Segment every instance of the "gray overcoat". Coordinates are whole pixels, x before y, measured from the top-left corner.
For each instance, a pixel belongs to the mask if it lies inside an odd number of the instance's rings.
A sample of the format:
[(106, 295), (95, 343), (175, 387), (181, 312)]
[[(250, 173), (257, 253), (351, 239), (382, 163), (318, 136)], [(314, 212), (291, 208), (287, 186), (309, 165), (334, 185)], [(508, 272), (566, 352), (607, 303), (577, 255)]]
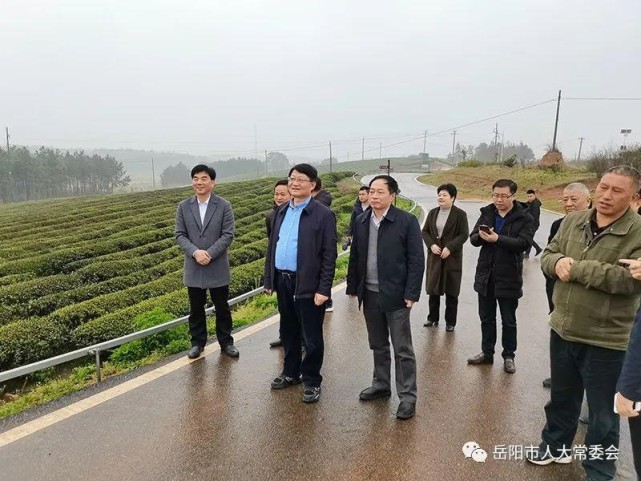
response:
[[(176, 215), (175, 237), (180, 247), (185, 253), (183, 282), (187, 287), (212, 288), (224, 286), (230, 284), (230, 268), (227, 250), (234, 238), (234, 219), (231, 204), (226, 200), (212, 193), (207, 208), (203, 225), (201, 221), (197, 198), (195, 195), (179, 203)], [(212, 258), (211, 262), (206, 266), (199, 265), (192, 256), (199, 249), (206, 250)]]

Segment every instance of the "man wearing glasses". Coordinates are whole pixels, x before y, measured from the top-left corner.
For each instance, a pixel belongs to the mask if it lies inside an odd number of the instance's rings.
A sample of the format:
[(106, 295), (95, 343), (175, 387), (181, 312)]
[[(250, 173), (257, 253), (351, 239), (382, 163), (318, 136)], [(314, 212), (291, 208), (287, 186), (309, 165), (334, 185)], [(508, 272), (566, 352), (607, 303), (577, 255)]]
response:
[(482, 341), (482, 352), (466, 361), (472, 365), (492, 364), (497, 337), (496, 316), (498, 303), (502, 322), (502, 339), (504, 366), (504, 371), (511, 374), (516, 371), (514, 359), (517, 346), (516, 310), (518, 306), (518, 299), (523, 296), (522, 253), (530, 250), (533, 242), (534, 220), (514, 197), (518, 186), (510, 179), (499, 179), (493, 184), (492, 203), (480, 209), (481, 214), (470, 235), (470, 243), (476, 247), (481, 247), (476, 270), (474, 289), (478, 294), (479, 316), (481, 321)]
[[(269, 294), (275, 291), (278, 298), (278, 307), (281, 318), (281, 332), (284, 349), (284, 366), (281, 374), (271, 382), (272, 389), (283, 389), (301, 383), (301, 377), (304, 384), (303, 402), (314, 403), (320, 399), (322, 377), (320, 373), (324, 352), (322, 325), (327, 301), (331, 294), (337, 255), (336, 218), (332, 211), (320, 202), (312, 201), (312, 191), (318, 179), (317, 169), (308, 164), (298, 164), (289, 171), (288, 186), (292, 198), (288, 204), (277, 212), (269, 241), (264, 274), (265, 291)], [(301, 339), (306, 350), (304, 360), (301, 352)]]

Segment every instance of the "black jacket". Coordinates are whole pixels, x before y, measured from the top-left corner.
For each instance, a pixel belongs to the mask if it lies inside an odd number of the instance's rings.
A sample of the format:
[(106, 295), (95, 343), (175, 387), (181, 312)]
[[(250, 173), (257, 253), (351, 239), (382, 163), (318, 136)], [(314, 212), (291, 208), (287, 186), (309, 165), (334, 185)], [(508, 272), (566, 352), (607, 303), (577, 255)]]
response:
[[(549, 314), (554, 310), (554, 305), (552, 299), (554, 287), (557, 278), (550, 277), (544, 274), (546, 282), (546, 293), (548, 300), (549, 310)], [(558, 231), (560, 227), (563, 217), (554, 221), (551, 226), (550, 233), (548, 239), (548, 244), (550, 243)]]
[(494, 228), (496, 208), (492, 203), (480, 209), (481, 214), (470, 235), (470, 241), (473, 246), (481, 248), (477, 265), (474, 286), (474, 290), (483, 296), (487, 295), (488, 282), (492, 279), (494, 284), (495, 297), (518, 298), (523, 296), (522, 287), (523, 283), (522, 272), (522, 253), (531, 248), (533, 240), (533, 229), (534, 221), (519, 202), (515, 202), (513, 209), (505, 216), (505, 224), (499, 233), (499, 240), (495, 243), (489, 243), (482, 240), (479, 235), (479, 225), (484, 224)]
[[(357, 198), (354, 204), (351, 215), (350, 220), (350, 222), (348, 230), (348, 236), (352, 236), (353, 229), (353, 225), (355, 221), (357, 216), (363, 213), (364, 211), (362, 207), (362, 204), (358, 198)], [(366, 210), (370, 209), (369, 205)]]
[[(421, 231), (416, 217), (391, 205), (378, 230), (377, 259), (380, 309), (384, 312), (391, 312), (406, 307), (404, 300), (419, 301), (425, 261)], [(372, 212), (370, 208), (355, 219), (347, 276), (347, 295), (358, 295), (359, 306), (363, 299), (369, 242), (370, 226)]]
[[(298, 236), (296, 288), (295, 295), (302, 298), (312, 298), (317, 293), (330, 297), (335, 271), (337, 252), (337, 243), (336, 220), (334, 213), (321, 203), (311, 200), (308, 205), (304, 208), (300, 218)], [(269, 238), (264, 274), (264, 285), (266, 289), (274, 290), (275, 260), (275, 252), (281, 226), (286, 213), (289, 208), (289, 202), (277, 210), (274, 221), (272, 233)]]
[(326, 206), (329, 207), (331, 206), (333, 198), (329, 192), (323, 189), (321, 189), (313, 198), (317, 201)]
[(273, 226), (275, 216), (279, 206), (275, 204), (274, 204), (272, 209), (266, 214), (265, 220), (266, 224), (267, 235), (268, 239), (270, 237)]
[(525, 205), (528, 213), (530, 214), (534, 221), (534, 231), (536, 232), (540, 226), (540, 215), (542, 202), (536, 197), (533, 202), (526, 202)]
[(638, 310), (632, 329), (629, 343), (625, 357), (623, 367), (617, 385), (617, 391), (621, 393), (626, 398), (633, 401), (641, 401), (641, 309)]

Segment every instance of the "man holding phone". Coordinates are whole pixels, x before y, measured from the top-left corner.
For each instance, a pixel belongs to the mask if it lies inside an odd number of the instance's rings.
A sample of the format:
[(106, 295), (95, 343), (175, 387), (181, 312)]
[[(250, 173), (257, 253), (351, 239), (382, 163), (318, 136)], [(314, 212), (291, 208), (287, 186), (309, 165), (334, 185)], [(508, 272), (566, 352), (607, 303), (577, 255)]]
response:
[(478, 304), (482, 335), (482, 352), (466, 361), (471, 365), (492, 364), (497, 337), (496, 316), (498, 302), (502, 323), (502, 338), (504, 369), (506, 373), (514, 373), (516, 369), (514, 360), (517, 343), (516, 312), (519, 298), (523, 296), (522, 261), (522, 253), (531, 248), (533, 240), (534, 221), (521, 204), (515, 201), (514, 195), (517, 191), (517, 186), (511, 179), (498, 179), (492, 187), (492, 203), (480, 209), (481, 214), (470, 236), (471, 245), (481, 248), (476, 270), (474, 289), (478, 294)]

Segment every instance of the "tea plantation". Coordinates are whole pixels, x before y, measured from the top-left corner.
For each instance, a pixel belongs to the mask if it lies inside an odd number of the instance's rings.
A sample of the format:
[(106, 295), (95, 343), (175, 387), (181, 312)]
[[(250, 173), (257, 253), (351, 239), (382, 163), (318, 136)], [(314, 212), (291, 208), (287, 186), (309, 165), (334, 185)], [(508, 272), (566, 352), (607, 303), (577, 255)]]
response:
[[(0, 206), (0, 371), (33, 362), (135, 331), (134, 317), (158, 308), (177, 317), (188, 314), (187, 294), (182, 284), (183, 255), (173, 238), (176, 204), (192, 194), (191, 187), (141, 193), (41, 201)], [(236, 235), (229, 252), (232, 267), (231, 298), (261, 285), (265, 251), (267, 246), (264, 217), (272, 204), (272, 191), (275, 178), (217, 185), (215, 192), (231, 202), (236, 222)], [(339, 237), (345, 234), (358, 185), (350, 179), (350, 172), (322, 175), (323, 185), (335, 198), (331, 208), (337, 213)]]

